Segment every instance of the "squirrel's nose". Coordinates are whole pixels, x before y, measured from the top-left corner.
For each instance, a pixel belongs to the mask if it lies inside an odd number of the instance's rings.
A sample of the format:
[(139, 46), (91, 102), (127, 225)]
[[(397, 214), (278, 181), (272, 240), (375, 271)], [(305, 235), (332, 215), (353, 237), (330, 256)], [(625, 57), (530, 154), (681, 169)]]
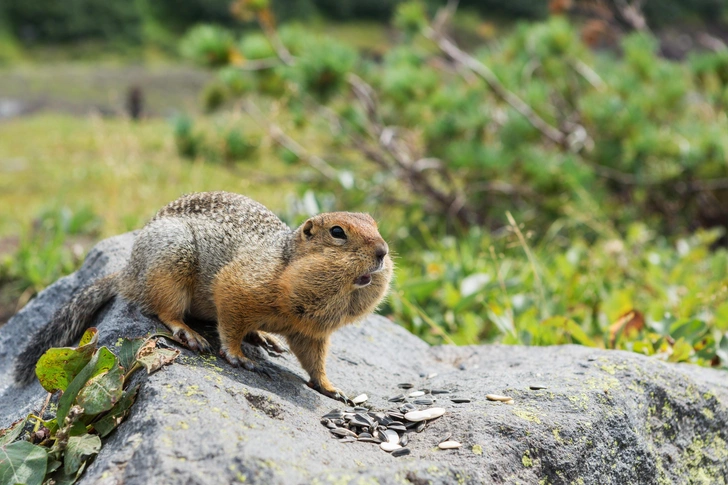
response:
[(388, 254), (388, 246), (386, 242), (383, 242), (375, 248), (375, 255), (379, 263), (380, 262), (381, 263), (386, 255)]

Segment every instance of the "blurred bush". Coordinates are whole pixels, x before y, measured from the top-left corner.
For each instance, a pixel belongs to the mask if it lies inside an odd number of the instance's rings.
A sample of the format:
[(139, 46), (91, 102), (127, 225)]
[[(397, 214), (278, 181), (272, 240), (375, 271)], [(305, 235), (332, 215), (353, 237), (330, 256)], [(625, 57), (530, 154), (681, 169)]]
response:
[[(50, 43), (92, 39), (136, 41), (160, 40), (159, 27), (171, 34), (181, 33), (197, 23), (213, 23), (230, 27), (238, 22), (230, 15), (231, 0), (135, 0), (131, 2), (116, 0), (69, 0), (62, 2), (50, 0), (6, 0), (0, 4), (0, 19), (4, 15), (15, 35), (24, 42)], [(270, 0), (270, 8), (279, 20), (309, 19), (318, 16), (338, 20), (359, 20), (363, 19), (388, 20), (402, 0)], [(725, 17), (728, 7), (723, 0), (664, 0), (645, 2), (644, 12), (649, 25), (660, 27), (676, 23), (705, 22), (712, 23)], [(517, 0), (461, 0), (461, 7), (479, 13), (484, 16), (508, 19), (543, 19), (549, 14), (547, 1)], [(426, 0), (426, 4), (431, 11), (444, 4), (446, 0)]]
[[(657, 40), (645, 32), (623, 36), (618, 52), (593, 52), (566, 18), (555, 16), (540, 22), (519, 24), (508, 36), (474, 49), (471, 61), (493, 75), (458, 65), (415, 34), (429, 23), (422, 4), (408, 3), (397, 8), (393, 24), (408, 33), (378, 59), (363, 57), (333, 40), (298, 29), (282, 28), (278, 34), (243, 33), (219, 78), (246, 89), (228, 89), (229, 98), (262, 99), (271, 94), (275, 112), (245, 108), (250, 115), (281, 127), (312, 153), (331, 154), (333, 176), (303, 152), (280, 146), (277, 153), (282, 162), (316, 170), (325, 175), (305, 192), (310, 203), (310, 189), (336, 203), (328, 209), (368, 208), (388, 214), (391, 246), (399, 252), (397, 282), (386, 311), (428, 340), (467, 343), (490, 341), (536, 345), (570, 343), (625, 349), (708, 365), (727, 365), (728, 252), (711, 250), (728, 228), (728, 176), (725, 104), (728, 91), (725, 53), (700, 54), (681, 64), (659, 57)], [(246, 71), (245, 59), (274, 61), (272, 65)], [(533, 120), (537, 117), (563, 138), (556, 140)], [(525, 109), (503, 101), (507, 96), (519, 96)], [(280, 127), (270, 133), (272, 143), (282, 145)], [(701, 226), (720, 229), (685, 236)]]

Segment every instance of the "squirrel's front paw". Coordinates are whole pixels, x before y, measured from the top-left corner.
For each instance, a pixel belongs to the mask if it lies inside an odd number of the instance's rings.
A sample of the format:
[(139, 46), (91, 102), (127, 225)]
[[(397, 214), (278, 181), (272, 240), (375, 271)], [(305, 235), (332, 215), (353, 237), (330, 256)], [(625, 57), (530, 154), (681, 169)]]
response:
[(307, 385), (321, 394), (335, 400), (341, 401), (347, 405), (354, 405), (353, 401), (349, 398), (340, 390), (335, 388), (327, 389), (323, 387), (320, 383), (309, 381)]
[(237, 354), (233, 353), (226, 349), (222, 348), (220, 351), (220, 355), (229, 363), (234, 366), (244, 367), (244, 369), (264, 375), (269, 378), (273, 378), (275, 374), (271, 366), (257, 363), (246, 357), (241, 353)]

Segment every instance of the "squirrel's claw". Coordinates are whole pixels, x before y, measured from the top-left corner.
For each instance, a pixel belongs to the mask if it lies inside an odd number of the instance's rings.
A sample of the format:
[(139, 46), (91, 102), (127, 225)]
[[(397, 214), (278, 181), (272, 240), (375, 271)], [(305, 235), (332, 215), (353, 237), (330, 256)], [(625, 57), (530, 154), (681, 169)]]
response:
[(207, 340), (199, 334), (190, 329), (185, 329), (179, 328), (174, 331), (173, 336), (176, 340), (194, 351), (209, 352), (211, 347)]
[(253, 331), (246, 335), (245, 342), (260, 347), (273, 357), (279, 357), (287, 351), (280, 341), (275, 337), (265, 332), (259, 331)]
[(324, 388), (318, 383), (314, 383), (313, 381), (309, 381), (307, 385), (321, 394), (332, 399), (343, 402), (347, 405), (352, 406), (354, 405), (353, 401), (344, 394), (341, 390), (334, 388), (332, 390), (328, 390)]
[(241, 367), (249, 371), (257, 373), (272, 379), (276, 373), (272, 366), (255, 362), (242, 355), (235, 355), (224, 349), (220, 349), (220, 354), (227, 362), (236, 367)]

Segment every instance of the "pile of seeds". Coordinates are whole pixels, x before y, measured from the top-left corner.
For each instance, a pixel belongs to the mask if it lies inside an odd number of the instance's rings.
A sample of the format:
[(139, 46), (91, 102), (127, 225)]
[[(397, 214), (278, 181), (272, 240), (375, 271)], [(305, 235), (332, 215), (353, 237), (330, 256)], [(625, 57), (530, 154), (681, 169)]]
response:
[[(369, 399), (365, 393), (352, 399), (355, 406), (343, 410), (333, 409), (323, 416), (321, 421), (340, 442), (351, 442), (358, 441), (379, 444), (381, 449), (395, 456), (409, 455), (410, 451), (407, 447), (411, 432), (421, 433), (430, 421), (445, 415), (446, 411), (443, 407), (418, 408), (417, 406), (430, 406), (438, 399), (434, 396), (450, 394), (449, 390), (435, 389), (422, 389), (410, 392), (406, 395), (402, 393), (392, 397), (389, 401), (398, 405), (389, 409), (377, 411), (361, 405)], [(453, 449), (462, 446), (456, 441), (450, 440), (449, 436), (438, 445), (442, 449)], [(453, 403), (468, 403), (471, 399), (463, 397), (451, 397)], [(397, 386), (405, 391), (411, 389), (415, 386), (410, 383), (402, 383)]]

